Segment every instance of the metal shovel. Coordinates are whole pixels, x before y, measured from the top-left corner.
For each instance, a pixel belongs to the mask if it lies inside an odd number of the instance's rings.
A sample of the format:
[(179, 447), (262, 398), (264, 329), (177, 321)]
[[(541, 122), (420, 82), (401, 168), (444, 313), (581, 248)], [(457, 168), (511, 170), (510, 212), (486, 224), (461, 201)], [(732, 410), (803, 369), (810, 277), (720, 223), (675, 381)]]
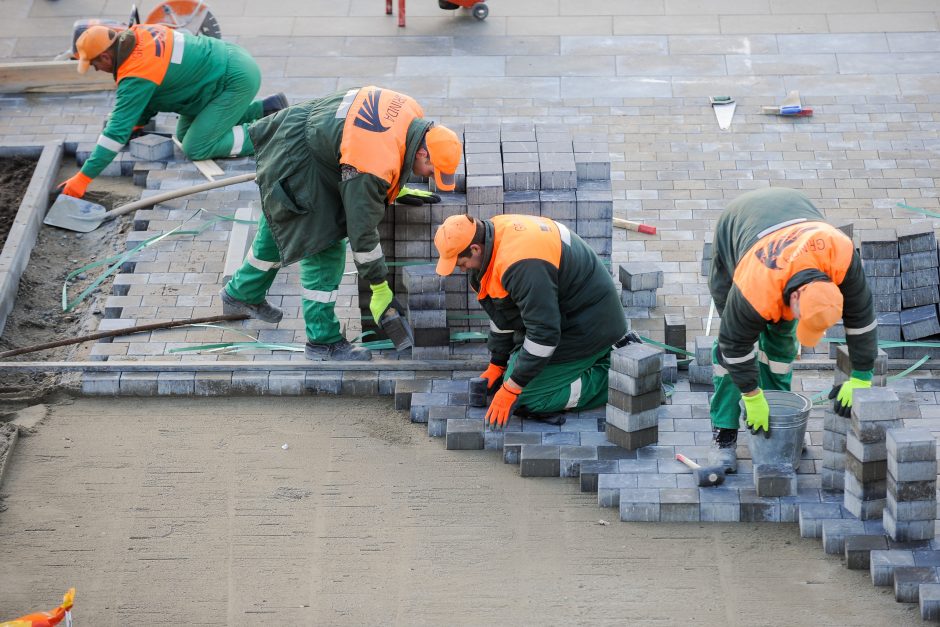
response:
[(165, 201), (221, 187), (254, 180), (256, 176), (255, 172), (240, 175), (163, 193), (126, 204), (109, 211), (100, 205), (65, 195), (60, 194), (48, 211), (43, 224), (78, 232), (86, 233), (95, 230), (102, 224), (138, 209), (149, 207)]

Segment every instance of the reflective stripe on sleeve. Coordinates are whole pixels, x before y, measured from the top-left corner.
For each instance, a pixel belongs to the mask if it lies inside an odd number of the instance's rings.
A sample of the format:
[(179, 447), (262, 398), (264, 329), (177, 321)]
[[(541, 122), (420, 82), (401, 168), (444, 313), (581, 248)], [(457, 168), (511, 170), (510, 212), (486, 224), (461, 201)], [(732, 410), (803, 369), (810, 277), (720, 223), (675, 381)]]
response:
[(570, 391), (568, 400), (565, 406), (565, 409), (570, 409), (576, 407), (579, 403), (582, 391), (582, 382), (581, 377), (579, 377), (570, 384)]
[(757, 239), (759, 240), (767, 235), (776, 231), (792, 225), (807, 221), (807, 218), (796, 218), (773, 225), (765, 229), (757, 234)]
[(185, 40), (183, 34), (177, 30), (173, 30), (173, 39), (174, 37), (173, 50), (171, 56), (170, 63), (177, 64), (182, 63), (185, 45)]
[(523, 343), (523, 349), (524, 349), (531, 354), (537, 357), (550, 357), (555, 351), (557, 347), (555, 346), (548, 346), (537, 343), (526, 337)]
[(345, 95), (337, 110), (335, 118), (345, 118), (347, 115), (353, 101), (358, 93), (359, 89), (355, 88), (349, 90)]
[(490, 331), (497, 334), (506, 334), (513, 333), (513, 330), (504, 330), (497, 327), (493, 321), (490, 321), (489, 325), (490, 327)]
[(845, 327), (844, 330), (846, 336), (853, 335), (859, 335), (867, 333), (877, 328), (877, 319), (871, 323), (861, 328), (853, 328)]
[(337, 301), (337, 290), (329, 291), (324, 291), (305, 289), (301, 289), (301, 295), (304, 300), (322, 303), (332, 303)]
[(245, 259), (246, 263), (255, 268), (262, 271), (269, 271), (280, 266), (279, 262), (273, 261), (267, 261), (258, 259), (254, 254), (253, 249), (249, 248), (248, 252)]
[(232, 128), (233, 138), (233, 142), (230, 156), (239, 156), (244, 146), (245, 132), (243, 126), (239, 125)]
[(113, 152), (119, 152), (123, 148), (124, 144), (118, 142), (108, 137), (103, 134), (100, 134), (97, 140), (97, 145), (102, 147)]
[(758, 349), (757, 358), (759, 362), (767, 366), (773, 374), (782, 375), (789, 374), (792, 370), (793, 366), (792, 362), (784, 362), (771, 360), (764, 351)]
[(556, 222), (557, 227), (558, 227), (561, 239), (563, 243), (569, 246), (571, 245), (571, 235), (570, 231), (566, 225)]
[(738, 364), (746, 362), (755, 359), (756, 353), (753, 349), (751, 352), (741, 357), (730, 357), (726, 355), (722, 354), (723, 361), (727, 364)]
[(353, 258), (356, 264), (362, 264), (378, 260), (383, 257), (383, 250), (380, 244), (370, 251), (364, 252), (353, 252)]

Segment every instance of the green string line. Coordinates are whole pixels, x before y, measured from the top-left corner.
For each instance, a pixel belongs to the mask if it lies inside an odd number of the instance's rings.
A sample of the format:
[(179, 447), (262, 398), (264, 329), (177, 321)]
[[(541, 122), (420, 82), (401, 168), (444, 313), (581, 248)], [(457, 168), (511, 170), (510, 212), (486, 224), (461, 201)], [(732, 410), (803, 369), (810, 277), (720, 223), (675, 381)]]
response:
[[(898, 374), (887, 377), (887, 381), (894, 381), (902, 379), (915, 371), (925, 364), (931, 358), (927, 355), (924, 355), (916, 362), (911, 366)], [(823, 404), (828, 398), (829, 391), (822, 391), (811, 397), (813, 405)]]
[(911, 206), (904, 203), (897, 203), (896, 206), (904, 209), (920, 213), (930, 217), (936, 218), (940, 218), (940, 214), (921, 208)]
[(669, 351), (681, 354), (692, 357), (694, 357), (694, 352), (692, 352), (662, 343), (656, 341), (649, 338), (643, 336), (639, 336), (642, 341), (656, 347), (665, 349)]

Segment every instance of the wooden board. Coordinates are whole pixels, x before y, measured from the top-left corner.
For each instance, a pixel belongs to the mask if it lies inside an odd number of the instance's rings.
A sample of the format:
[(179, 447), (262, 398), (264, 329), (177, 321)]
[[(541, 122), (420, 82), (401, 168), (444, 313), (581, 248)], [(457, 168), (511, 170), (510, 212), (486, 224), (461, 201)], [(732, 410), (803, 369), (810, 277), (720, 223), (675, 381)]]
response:
[(77, 73), (77, 61), (45, 61), (41, 62), (0, 63), (0, 93), (48, 93), (114, 90), (116, 86), (111, 73), (97, 72), (91, 69), (84, 75)]

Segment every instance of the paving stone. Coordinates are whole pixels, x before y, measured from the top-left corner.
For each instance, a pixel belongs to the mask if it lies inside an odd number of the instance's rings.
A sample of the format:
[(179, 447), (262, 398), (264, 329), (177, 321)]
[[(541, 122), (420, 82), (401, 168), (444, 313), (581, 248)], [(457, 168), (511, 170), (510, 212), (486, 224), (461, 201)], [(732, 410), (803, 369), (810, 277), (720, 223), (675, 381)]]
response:
[[(846, 440), (847, 436), (843, 433), (839, 433), (826, 430), (823, 434), (823, 454), (824, 466), (833, 468), (844, 467), (844, 454), (846, 447)], [(838, 462), (834, 464), (829, 464), (825, 463), (828, 458)], [(831, 453), (830, 457), (826, 456)]]
[(232, 376), (232, 372), (196, 372), (194, 378), (194, 396), (218, 396), (225, 395), (231, 392)]
[(305, 388), (306, 372), (302, 371), (273, 371), (269, 377), (269, 393), (273, 395), (284, 396), (300, 396), (305, 394)]
[(611, 351), (611, 370), (618, 372), (637, 379), (641, 379), (651, 375), (660, 376), (662, 369), (662, 362), (663, 352), (659, 349), (646, 344), (631, 343)]
[(487, 380), (477, 376), (469, 381), (469, 404), (474, 407), (487, 407)]
[(757, 495), (763, 497), (778, 497), (795, 495), (797, 491), (797, 479), (796, 472), (791, 464), (759, 464), (754, 466), (753, 473), (754, 484)]
[(860, 243), (860, 256), (867, 259), (880, 258), (897, 258), (899, 254), (898, 241), (895, 229), (879, 229), (877, 230), (865, 230), (859, 231), (858, 236)]
[(154, 372), (122, 372), (120, 379), (120, 394), (123, 396), (156, 396), (158, 392), (158, 373)]
[(428, 422), (429, 416), (429, 408), (433, 406), (444, 406), (448, 405), (448, 394), (441, 392), (416, 392), (411, 395), (411, 401), (409, 413), (411, 422), (424, 424)]
[(665, 522), (698, 522), (700, 518), (700, 501), (698, 488), (674, 489), (665, 488), (660, 491), (660, 521)]
[(885, 460), (887, 459), (887, 452), (886, 445), (882, 442), (877, 442), (865, 444), (861, 443), (853, 429), (849, 433), (846, 437), (846, 452), (850, 454), (863, 463)]
[(304, 385), (308, 394), (319, 395), (337, 395), (341, 394), (342, 388), (342, 371), (307, 371)]
[(914, 501), (904, 501), (898, 502), (892, 494), (888, 493), (886, 501), (886, 508), (890, 509), (895, 520), (905, 522), (917, 520), (937, 520), (937, 503), (936, 499), (930, 499)]
[(87, 371), (82, 373), (82, 393), (85, 395), (103, 396), (101, 395), (116, 396), (120, 393), (120, 388), (121, 372), (97, 372)]
[(874, 550), (888, 550), (887, 539), (882, 535), (864, 535), (847, 535), (844, 540), (846, 567), (851, 570), (870, 570), (870, 553)]
[(659, 437), (658, 426), (631, 432), (625, 431), (607, 423), (606, 428), (606, 434), (609, 441), (626, 450), (631, 451), (656, 443)]
[(897, 502), (927, 500), (936, 498), (936, 480), (931, 481), (903, 482), (887, 481), (887, 492), (893, 496)]
[(844, 491), (844, 481), (845, 473), (844, 469), (835, 469), (823, 467), (820, 472), (822, 489)]
[(141, 137), (133, 139), (129, 142), (129, 146), (130, 154), (137, 159), (145, 161), (164, 161), (172, 158), (174, 150), (174, 145), (172, 139), (154, 134), (148, 134)]
[(678, 359), (676, 355), (671, 353), (663, 355), (663, 362), (662, 379), (663, 383), (674, 384), (678, 381), (678, 372), (679, 368), (678, 363)]
[(853, 425), (865, 421), (878, 421), (893, 420), (898, 418), (899, 400), (896, 393), (892, 390), (885, 388), (872, 387), (867, 389), (854, 390), (851, 411)]
[(921, 481), (926, 481), (935, 480), (937, 476), (937, 460), (924, 461), (898, 462), (889, 452), (886, 464), (886, 471), (894, 481), (898, 482)]
[(894, 514), (889, 509), (885, 509), (883, 517), (884, 526), (888, 535), (891, 539), (902, 542), (924, 540), (929, 540), (935, 538), (935, 520), (929, 520), (899, 521), (894, 518)]
[(863, 535), (865, 530), (863, 521), (851, 519), (824, 519), (822, 522), (822, 532), (821, 536), (825, 553), (832, 555), (839, 555), (844, 554), (845, 549), (844, 542), (846, 536), (851, 535)]
[[(940, 303), (940, 289), (935, 285), (931, 285), (910, 289), (903, 289), (901, 292), (901, 299), (902, 309), (913, 308)], [(881, 335), (879, 328), (879, 339)]]
[(739, 490), (720, 486), (699, 488), (700, 510), (700, 518), (702, 522), (737, 522), (741, 520), (741, 504)]
[(859, 461), (855, 456), (847, 452), (844, 457), (844, 464), (846, 472), (850, 473), (856, 481), (863, 484), (876, 481), (881, 481), (887, 479), (887, 472), (888, 462), (884, 460), (864, 462)]
[(863, 498), (846, 491), (844, 494), (844, 499), (843, 504), (846, 510), (861, 521), (878, 520), (882, 517), (885, 507), (886, 502), (884, 498), (868, 499)]
[(887, 294), (873, 294), (873, 307), (876, 312), (900, 312), (902, 309), (902, 299), (900, 291)]
[(712, 364), (712, 352), (714, 343), (716, 338), (709, 336), (696, 336), (694, 340), (694, 358), (696, 363), (703, 366)]
[(660, 522), (660, 491), (656, 489), (625, 488), (620, 491), (619, 506), (621, 521), (630, 522)]
[(758, 496), (755, 490), (751, 489), (742, 489), (739, 491), (740, 497), (740, 518), (741, 522), (780, 522), (780, 509), (778, 499)]
[(937, 444), (936, 439), (928, 429), (922, 429), (905, 428), (901, 429), (890, 429), (886, 431), (886, 444), (889, 460), (893, 458), (896, 463), (923, 461), (936, 461), (937, 455)]
[(862, 264), (866, 277), (900, 277), (901, 265), (900, 259), (863, 259)]
[(232, 380), (231, 393), (235, 395), (244, 395), (249, 396), (268, 394), (269, 372), (247, 371), (236, 371), (232, 373)]
[(608, 405), (607, 409), (606, 424), (627, 432), (635, 432), (659, 426), (658, 425), (658, 420), (659, 413), (658, 408), (656, 408), (636, 413), (628, 413), (616, 407)]
[(484, 432), (483, 421), (476, 419), (448, 419), (447, 424), (445, 438), (445, 445), (447, 450), (483, 450), (485, 445), (484, 438)]
[(870, 572), (873, 586), (893, 586), (894, 580), (894, 569), (901, 567), (912, 567), (915, 565), (913, 552), (909, 550), (872, 550), (870, 553)]
[(866, 278), (872, 294), (885, 295), (889, 295), (898, 293), (902, 289), (901, 276), (891, 277), (871, 276)]
[(374, 371), (347, 371), (342, 374), (341, 394), (348, 396), (378, 396), (378, 374)]
[(900, 315), (902, 336), (906, 342), (916, 340), (940, 333), (940, 322), (937, 317), (937, 308), (933, 305), (925, 305), (925, 306), (902, 310)]
[(579, 477), (581, 464), (588, 461), (596, 461), (597, 457), (597, 447), (593, 446), (569, 445), (560, 445), (559, 449), (559, 477)]
[(504, 463), (511, 464), (519, 464), (521, 446), (525, 444), (541, 444), (543, 434), (536, 432), (512, 432), (505, 435), (503, 443), (503, 457)]
[(427, 421), (428, 437), (445, 437), (447, 428), (447, 420), (452, 419), (466, 419), (467, 415), (466, 407), (446, 405), (447, 406), (432, 406), (428, 408)]
[(908, 603), (919, 603), (919, 589), (921, 584), (940, 584), (935, 567), (902, 566), (894, 569), (893, 579), (895, 598), (897, 602)]
[(658, 265), (648, 262), (628, 262), (620, 265), (619, 270), (619, 278), (623, 289), (631, 291), (648, 290), (654, 290), (664, 286), (664, 274), (662, 269)]
[(657, 306), (657, 294), (655, 290), (646, 290), (636, 291), (622, 290), (620, 300), (624, 308), (653, 308)]
[(658, 369), (651, 374), (637, 378), (612, 370), (608, 372), (609, 387), (632, 396), (638, 396), (661, 389), (661, 369)]
[(409, 410), (411, 406), (412, 395), (417, 392), (422, 393), (431, 391), (432, 379), (405, 379), (397, 381), (395, 385), (394, 404), (396, 410)]
[(580, 466), (580, 491), (589, 493), (598, 491), (598, 476), (601, 474), (615, 474), (618, 470), (618, 460), (608, 459), (610, 460), (596, 460), (583, 462)]
[(920, 252), (937, 250), (937, 241), (931, 221), (920, 221), (902, 225), (897, 227), (896, 232), (898, 238), (899, 252), (902, 255)]
[(914, 562), (916, 566), (927, 566), (940, 567), (940, 551), (926, 549), (922, 550), (913, 550), (914, 558)]
[(625, 488), (637, 488), (638, 482), (636, 473), (622, 473), (610, 474), (602, 473), (597, 475), (597, 503), (599, 507), (619, 507), (620, 491)]
[(900, 264), (902, 280), (902, 289), (904, 286), (904, 273), (938, 268), (938, 264), (937, 249), (933, 250), (903, 254), (900, 256)]
[(920, 585), (918, 593), (919, 599), (919, 607), (922, 620), (929, 621), (936, 621), (940, 620), (940, 584), (932, 583), (926, 583)]
[(901, 272), (901, 290), (909, 290), (931, 286), (937, 286), (940, 282), (940, 276), (936, 267), (927, 268)]

